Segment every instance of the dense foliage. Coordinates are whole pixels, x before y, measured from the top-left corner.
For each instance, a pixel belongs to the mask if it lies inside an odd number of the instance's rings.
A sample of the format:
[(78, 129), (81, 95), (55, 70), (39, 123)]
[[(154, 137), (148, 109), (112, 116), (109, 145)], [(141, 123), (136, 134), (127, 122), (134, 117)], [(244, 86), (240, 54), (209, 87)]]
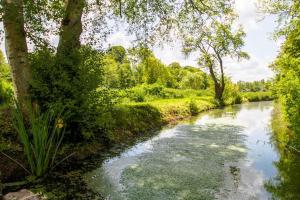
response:
[(271, 66), (275, 71), (277, 73), (274, 87), (276, 94), (279, 98), (279, 100), (283, 106), (282, 107), (284, 112), (285, 118), (290, 124), (292, 128), (298, 132), (300, 129), (300, 102), (299, 100), (300, 94), (299, 90), (300, 86), (300, 55), (299, 57), (300, 43), (299, 37), (300, 29), (300, 15), (299, 17), (300, 6), (299, 1), (294, 1), (290, 0), (286, 1), (268, 1), (264, 1), (265, 5), (265, 12), (273, 14), (278, 14), (279, 16), (278, 20), (279, 20), (281, 26), (276, 33), (276, 36), (279, 36), (285, 39), (284, 43), (282, 44), (280, 52), (277, 58)]
[(280, 98), (281, 103), (284, 105), (283, 107), (285, 111), (286, 117), (293, 127), (295, 129), (299, 129), (300, 109), (300, 94), (299, 90), (300, 86), (300, 72), (299, 63), (300, 59), (299, 54), (300, 47), (299, 42), (300, 42), (299, 38), (300, 28), (300, 20), (295, 23), (295, 29), (288, 35), (286, 40), (281, 49), (280, 54), (277, 59), (273, 65), (274, 68), (278, 73), (276, 80), (276, 90), (277, 94)]
[(31, 64), (33, 71), (33, 80), (31, 83), (31, 91), (33, 99), (37, 101), (42, 108), (42, 110), (47, 110), (54, 106), (55, 107), (59, 107), (64, 110), (69, 132), (67, 132), (70, 140), (77, 140), (81, 138), (81, 134), (97, 132), (101, 132), (102, 127), (98, 119), (110, 109), (113, 103), (112, 93), (105, 88), (102, 87), (103, 79), (103, 54), (88, 47), (82, 47), (80, 51), (76, 52), (77, 64), (69, 68), (65, 65), (58, 62), (54, 54), (49, 50), (45, 50), (36, 52), (30, 56)]

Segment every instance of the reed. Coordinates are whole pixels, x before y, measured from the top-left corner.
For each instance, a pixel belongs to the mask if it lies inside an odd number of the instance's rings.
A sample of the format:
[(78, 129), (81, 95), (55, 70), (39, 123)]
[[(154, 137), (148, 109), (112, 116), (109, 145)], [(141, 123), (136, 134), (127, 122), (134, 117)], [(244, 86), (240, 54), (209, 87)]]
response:
[(37, 177), (44, 176), (49, 170), (55, 166), (56, 159), (58, 150), (61, 145), (65, 130), (65, 126), (61, 116), (61, 112), (58, 112), (54, 109), (50, 109), (42, 113), (38, 109), (34, 109), (32, 106), (28, 106), (29, 110), (29, 115), (26, 119), (26, 123), (23, 113), (21, 111), (19, 104), (16, 104), (16, 107), (13, 111), (13, 124), (23, 145), (25, 155), (29, 166), (29, 170), (31, 174)]

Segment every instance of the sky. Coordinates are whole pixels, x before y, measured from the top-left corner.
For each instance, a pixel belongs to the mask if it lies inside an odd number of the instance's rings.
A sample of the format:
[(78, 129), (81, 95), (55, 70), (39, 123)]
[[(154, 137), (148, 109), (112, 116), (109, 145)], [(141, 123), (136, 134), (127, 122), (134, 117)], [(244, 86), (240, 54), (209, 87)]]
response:
[[(274, 16), (270, 16), (266, 17), (262, 20), (260, 15), (256, 6), (256, 0), (236, 0), (236, 10), (239, 15), (239, 23), (243, 26), (246, 33), (245, 44), (244, 50), (250, 55), (250, 59), (239, 62), (232, 60), (226, 60), (225, 67), (225, 71), (226, 75), (231, 77), (233, 81), (252, 81), (271, 78), (274, 75), (271, 69), (268, 68), (269, 64), (275, 59), (280, 46), (280, 42), (273, 41), (271, 37), (276, 25)], [(174, 41), (173, 43), (165, 45), (163, 49), (159, 47), (154, 47), (154, 53), (163, 63), (168, 64), (175, 62), (179, 62), (182, 66), (188, 65), (197, 66), (196, 55), (191, 56), (187, 58), (181, 53), (181, 49), (180, 42)], [(119, 31), (110, 36), (106, 42), (110, 45), (122, 45), (127, 48), (131, 46), (131, 36), (129, 36), (123, 31)]]

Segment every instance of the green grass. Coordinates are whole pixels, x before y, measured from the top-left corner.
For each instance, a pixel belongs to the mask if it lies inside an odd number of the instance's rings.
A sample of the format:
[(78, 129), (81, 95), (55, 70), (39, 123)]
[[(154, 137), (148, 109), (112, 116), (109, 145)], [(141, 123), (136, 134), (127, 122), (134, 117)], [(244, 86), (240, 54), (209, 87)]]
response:
[[(151, 102), (149, 102), (149, 104), (158, 109), (161, 113), (164, 121), (167, 123), (173, 122), (182, 119), (186, 118), (199, 113), (203, 111), (214, 108), (215, 106), (213, 102), (213, 98), (209, 97), (199, 97), (195, 98), (169, 99), (156, 100)], [(197, 108), (198, 112), (198, 113), (193, 113), (193, 111), (191, 111), (190, 103), (192, 100), (193, 102)]]
[(160, 129), (164, 125), (174, 123), (180, 120), (190, 117), (199, 113), (203, 111), (211, 109), (217, 107), (213, 102), (213, 97), (194, 97), (196, 98), (166, 99), (157, 99), (152, 101), (146, 102), (133, 102), (117, 105), (112, 113), (114, 120), (110, 123), (109, 138), (113, 141), (117, 142), (121, 142), (131, 137), (136, 137), (137, 135), (141, 135), (146, 134), (152, 131)]

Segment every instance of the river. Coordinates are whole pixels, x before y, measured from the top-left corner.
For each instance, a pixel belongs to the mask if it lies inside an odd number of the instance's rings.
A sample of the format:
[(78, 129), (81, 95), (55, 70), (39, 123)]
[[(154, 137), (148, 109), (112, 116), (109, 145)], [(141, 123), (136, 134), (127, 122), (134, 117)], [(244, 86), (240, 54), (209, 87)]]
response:
[(190, 200), (215, 199), (249, 200), (256, 199), (262, 200), (276, 198), (266, 185), (271, 183), (280, 175), (275, 164), (279, 162), (280, 156), (271, 138), (272, 134), (270, 125), (273, 107), (273, 102), (260, 102), (232, 106), (207, 112), (194, 119), (160, 131), (157, 135), (126, 150), (118, 156), (107, 159), (97, 169), (83, 175), (89, 187), (113, 200), (125, 199), (132, 200), (167, 200), (186, 199)]

